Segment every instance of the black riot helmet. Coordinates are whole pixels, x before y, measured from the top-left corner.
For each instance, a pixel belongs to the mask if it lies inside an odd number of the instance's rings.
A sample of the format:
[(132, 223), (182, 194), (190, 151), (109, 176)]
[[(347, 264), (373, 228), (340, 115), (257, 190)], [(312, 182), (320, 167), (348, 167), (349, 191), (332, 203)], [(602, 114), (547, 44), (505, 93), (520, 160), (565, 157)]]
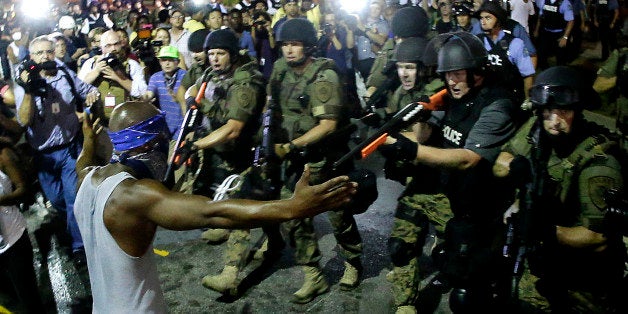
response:
[(394, 35), (401, 38), (416, 37), (425, 37), (429, 29), (429, 20), (425, 10), (418, 7), (406, 7), (398, 10), (393, 16), (391, 24), (392, 31)]
[(221, 29), (210, 32), (205, 39), (204, 48), (207, 51), (211, 49), (223, 49), (229, 51), (232, 64), (234, 63), (239, 54), (239, 41), (233, 31), (229, 29)]
[(313, 25), (309, 20), (302, 18), (293, 18), (295, 19), (286, 20), (279, 28), (277, 36), (276, 41), (280, 43), (286, 41), (295, 41), (303, 43), (304, 47), (309, 48), (315, 47), (317, 43), (317, 34), (315, 29)]
[(397, 44), (391, 61), (400, 62), (406, 62), (423, 63), (423, 58), (425, 49), (427, 45), (427, 40), (423, 38), (419, 37), (412, 37), (408, 38), (405, 38), (401, 43)]
[(594, 109), (599, 108), (601, 102), (598, 94), (593, 90), (591, 82), (585, 79), (584, 75), (572, 67), (564, 66), (557, 66), (546, 69), (537, 75), (529, 92), (530, 99), (534, 108), (545, 109), (551, 109), (555, 108), (579, 111), (586, 109)]
[(471, 33), (460, 31), (461, 32), (446, 33), (438, 36), (431, 40), (426, 49), (424, 62), (428, 65), (435, 63), (437, 64), (437, 73), (442, 74), (447, 72), (465, 69), (475, 70), (475, 73), (481, 73), (486, 70), (488, 63), (488, 54), (481, 40)]
[(204, 28), (193, 32), (189, 37), (188, 42), (188, 47), (189, 51), (199, 53), (197, 52), (202, 52), (204, 48), (204, 42), (206, 38), (209, 33), (208, 29)]

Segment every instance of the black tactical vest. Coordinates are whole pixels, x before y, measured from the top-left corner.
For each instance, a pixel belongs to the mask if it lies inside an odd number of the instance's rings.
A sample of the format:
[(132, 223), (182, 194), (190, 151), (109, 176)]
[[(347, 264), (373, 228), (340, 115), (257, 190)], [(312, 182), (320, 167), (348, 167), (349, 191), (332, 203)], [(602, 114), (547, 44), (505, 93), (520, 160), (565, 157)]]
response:
[(519, 71), (518, 67), (509, 60), (509, 45), (515, 37), (510, 34), (506, 33), (496, 44), (485, 34), (478, 35), (479, 38), (488, 42), (491, 48), (488, 52), (488, 56), (491, 67), (494, 71), (496, 76), (496, 81), (509, 90), (512, 91), (512, 95), (511, 99), (516, 103), (520, 103), (525, 99), (523, 79)]
[(599, 20), (610, 21), (613, 12), (609, 10), (608, 4), (608, 0), (597, 0), (595, 13), (598, 19)]
[(543, 21), (543, 27), (546, 29), (565, 29), (567, 22), (565, 21), (562, 13), (560, 13), (560, 7), (564, 0), (557, 0), (553, 5), (549, 1), (551, 0), (546, 0), (543, 7), (543, 13), (542, 17)]
[[(505, 209), (509, 200), (508, 194), (492, 175), (492, 165), (488, 160), (482, 159), (475, 167), (462, 171), (457, 170), (443, 171), (441, 181), (445, 189), (445, 193), (450, 200), (452, 210), (456, 216), (464, 216), (480, 221), (488, 219), (494, 219), (499, 211)], [(478, 120), (483, 109), (502, 96), (492, 92), (490, 88), (483, 88), (474, 95), (469, 95), (466, 101), (456, 101), (449, 104), (442, 125), (442, 147), (451, 149), (464, 148), (468, 135)]]

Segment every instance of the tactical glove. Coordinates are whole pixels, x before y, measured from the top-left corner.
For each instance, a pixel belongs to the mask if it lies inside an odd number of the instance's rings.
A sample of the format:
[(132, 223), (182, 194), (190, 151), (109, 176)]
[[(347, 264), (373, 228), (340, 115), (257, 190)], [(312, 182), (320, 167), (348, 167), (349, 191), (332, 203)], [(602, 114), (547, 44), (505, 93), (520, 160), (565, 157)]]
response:
[(412, 141), (406, 137), (399, 134), (394, 137), (390, 136), (398, 140), (394, 144), (386, 145), (381, 145), (378, 149), (382, 155), (388, 159), (407, 161), (411, 161), (416, 159), (418, 147), (418, 143)]

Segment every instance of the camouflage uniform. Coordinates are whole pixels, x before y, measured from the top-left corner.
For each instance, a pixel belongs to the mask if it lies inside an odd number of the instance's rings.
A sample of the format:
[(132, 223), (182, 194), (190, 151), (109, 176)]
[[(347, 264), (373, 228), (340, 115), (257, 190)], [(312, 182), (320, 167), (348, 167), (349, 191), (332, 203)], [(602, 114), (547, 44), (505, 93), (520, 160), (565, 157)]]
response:
[(611, 114), (616, 113), (618, 125), (628, 125), (628, 48), (623, 48), (620, 50), (614, 50), (609, 57), (599, 69), (597, 75), (603, 77), (617, 77), (617, 82), (615, 87), (613, 90), (613, 94), (618, 93), (616, 101), (616, 107), (607, 109)]
[[(203, 75), (208, 73), (208, 82), (204, 97), (201, 101), (201, 111), (209, 121), (210, 129), (215, 131), (231, 119), (246, 122), (240, 136), (234, 141), (203, 150), (200, 173), (194, 182), (194, 193), (209, 196), (213, 195), (212, 186), (222, 183), (224, 179), (233, 174), (239, 174), (246, 170), (252, 163), (251, 149), (254, 143), (252, 139), (259, 126), (258, 118), (264, 98), (263, 81), (261, 74), (257, 69), (257, 65), (246, 56), (240, 56), (237, 62), (232, 65), (233, 71), (223, 74), (214, 73), (210, 67), (196, 80), (196, 86), (200, 87)], [(236, 230), (231, 233), (225, 255), (225, 265), (232, 266), (238, 266), (249, 247), (250, 230)], [(192, 175), (189, 170), (185, 175)]]
[[(569, 227), (582, 226), (599, 233), (606, 233), (603, 210), (606, 206), (603, 196), (604, 191), (611, 188), (621, 188), (623, 184), (619, 161), (605, 152), (615, 144), (609, 140), (599, 126), (577, 118), (574, 133), (573, 149), (565, 156), (558, 156), (556, 151), (552, 150), (547, 169), (546, 192), (543, 221), (553, 225)], [(565, 247), (558, 244), (544, 244), (539, 251), (528, 260), (533, 274), (541, 278), (536, 284), (538, 291), (531, 289), (520, 289), (520, 298), (524, 301), (542, 308), (547, 306), (543, 299), (538, 297), (538, 293), (547, 298), (552, 306), (566, 307), (577, 312), (608, 312), (614, 297), (625, 298), (619, 287), (623, 275), (625, 248), (620, 236), (618, 240), (609, 238), (608, 247), (604, 252), (592, 252)], [(531, 118), (502, 149), (513, 155), (530, 156), (532, 147), (528, 139), (536, 118)]]
[(382, 72), (387, 64), (392, 58), (395, 47), (395, 41), (391, 38), (385, 42), (377, 56), (371, 69), (370, 75), (368, 77), (366, 83), (367, 88), (373, 86), (377, 87), (381, 85), (386, 80), (386, 76)]
[(204, 66), (202, 66), (195, 62), (189, 68), (186, 73), (183, 77), (181, 81), (181, 87), (179, 88), (183, 88), (186, 90), (197, 82), (198, 79), (200, 79), (204, 72)]
[[(413, 167), (412, 173), (420, 174), (409, 180), (407, 187), (399, 198), (389, 242), (391, 258), (395, 267), (388, 278), (392, 283), (395, 306), (413, 305), (417, 298), (420, 279), (419, 274), (418, 260), (428, 229), (428, 223), (432, 223), (436, 228), (437, 232), (442, 234), (447, 221), (453, 216), (447, 197), (436, 189), (438, 179), (438, 171), (424, 166), (409, 165), (403, 168), (407, 171), (408, 167)], [(396, 90), (388, 103), (387, 111), (393, 113), (398, 111), (411, 102), (416, 102), (422, 95), (431, 95), (444, 86), (441, 79), (436, 79), (419, 90), (404, 91), (401, 86)]]
[[(286, 143), (301, 136), (317, 125), (319, 119), (332, 119), (341, 122), (344, 111), (338, 75), (333, 69), (335, 64), (330, 59), (314, 58), (312, 63), (307, 66), (302, 75), (298, 75), (291, 70), (285, 59), (282, 58), (275, 62), (267, 92), (277, 100), (281, 108), (283, 118), (281, 127), (286, 137), (275, 142), (280, 143)], [(349, 261), (358, 261), (362, 253), (362, 243), (355, 220), (349, 209), (341, 209), (327, 213), (334, 230), (334, 234), (340, 247), (340, 254)], [(285, 225), (290, 230), (291, 240), (296, 248), (295, 258), (298, 265), (317, 265), (321, 258), (316, 236), (311, 218), (288, 221)], [(323, 168), (328, 162), (332, 162), (344, 154), (348, 149), (346, 141), (338, 141), (334, 143), (325, 143), (325, 153), (308, 159), (311, 173), (311, 184), (321, 183), (331, 178), (331, 174), (326, 172)], [(300, 176), (303, 164), (292, 160), (286, 160), (286, 184), (282, 190), (282, 197), (287, 196)]]

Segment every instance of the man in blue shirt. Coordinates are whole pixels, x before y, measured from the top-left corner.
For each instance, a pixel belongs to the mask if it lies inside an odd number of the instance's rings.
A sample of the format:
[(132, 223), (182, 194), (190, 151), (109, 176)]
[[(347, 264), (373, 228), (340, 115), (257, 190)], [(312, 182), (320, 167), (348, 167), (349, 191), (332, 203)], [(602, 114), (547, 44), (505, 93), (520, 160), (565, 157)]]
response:
[(244, 29), (242, 14), (240, 10), (236, 9), (232, 9), (229, 13), (229, 17), (228, 18), (231, 29), (235, 32), (239, 40), (239, 46), (241, 50), (246, 50), (249, 56), (254, 59), (257, 57), (257, 53), (255, 47), (250, 31)]
[[(76, 160), (81, 149), (79, 120), (76, 101), (82, 107), (82, 100), (90, 107), (100, 96), (96, 88), (83, 82), (77, 78), (76, 73), (68, 69), (59, 61), (55, 61), (53, 43), (47, 36), (41, 36), (32, 40), (29, 46), (32, 62), (42, 69), (38, 75), (29, 74), (28, 67), (20, 65), (17, 80), (18, 84), (14, 88), (19, 123), (26, 128), (26, 140), (35, 151), (35, 163), (41, 188), (54, 207), (67, 217), (67, 228), (71, 238), (74, 261), (79, 266), (85, 266), (83, 243), (73, 211), (77, 184), (77, 175), (75, 169)], [(76, 95), (82, 99), (75, 99)]]
[(186, 71), (178, 67), (180, 56), (176, 47), (172, 46), (163, 46), (157, 56), (162, 70), (152, 75), (149, 80), (147, 92), (143, 95), (144, 99), (153, 101), (160, 109), (166, 113), (166, 121), (172, 140), (176, 139), (179, 132), (180, 126), (183, 121), (185, 109), (176, 100), (175, 93), (178, 89), (184, 76)]
[(483, 42), (484, 46), (488, 52), (489, 61), (491, 65), (501, 77), (500, 81), (512, 92), (514, 102), (520, 104), (527, 96), (527, 92), (531, 85), (535, 69), (528, 52), (525, 48), (522, 40), (504, 32), (502, 27), (508, 19), (507, 12), (494, 2), (485, 2), (478, 10), (481, 26), (484, 32), (478, 36)]
[(594, 11), (593, 18), (595, 27), (598, 29), (599, 36), (602, 47), (602, 60), (606, 60), (609, 56), (609, 52), (617, 48), (617, 44), (615, 27), (619, 18), (619, 6), (617, 0), (597, 0), (593, 2), (594, 4)]
[(539, 68), (544, 69), (548, 67), (548, 57), (556, 55), (556, 65), (565, 65), (567, 62), (568, 44), (574, 22), (574, 13), (570, 0), (537, 0), (536, 4), (539, 11), (539, 16), (533, 36), (537, 38), (537, 42), (539, 53)]

